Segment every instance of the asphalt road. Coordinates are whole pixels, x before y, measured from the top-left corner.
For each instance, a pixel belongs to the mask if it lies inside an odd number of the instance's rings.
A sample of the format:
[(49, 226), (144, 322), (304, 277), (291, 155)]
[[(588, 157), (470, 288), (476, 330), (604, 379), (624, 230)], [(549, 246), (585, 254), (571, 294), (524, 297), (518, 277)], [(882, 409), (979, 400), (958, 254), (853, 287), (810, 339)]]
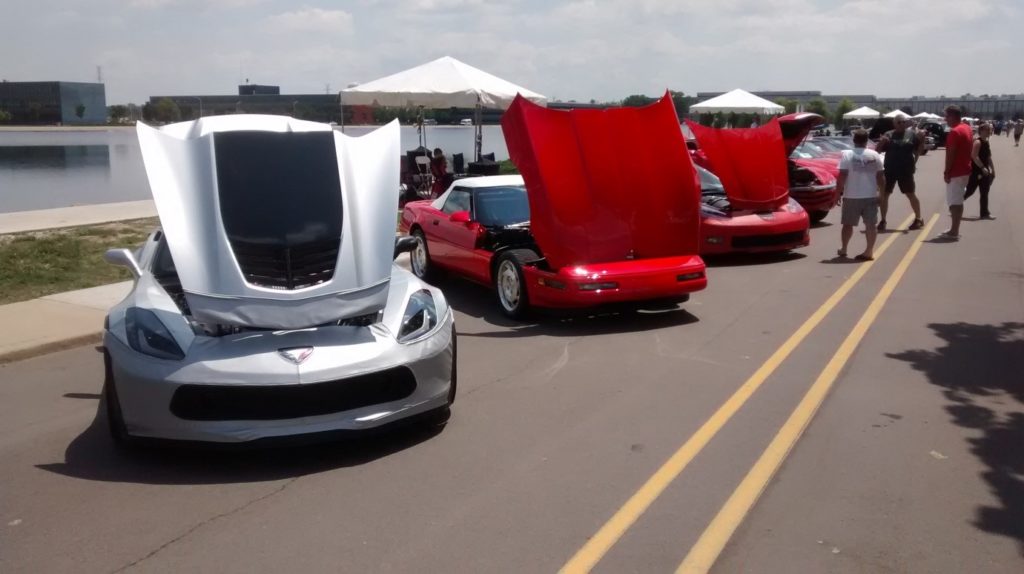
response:
[[(930, 241), (948, 222), (944, 216), (928, 231), (880, 235), (889, 245), (874, 264), (835, 262), (838, 212), (812, 231), (812, 246), (789, 256), (712, 260), (709, 289), (677, 311), (543, 318), (515, 325), (499, 317), (488, 291), (456, 280), (442, 283), (458, 311), (460, 388), (452, 419), (443, 431), (403, 431), (361, 441), (252, 453), (155, 451), (126, 455), (113, 450), (97, 412), (102, 378), (100, 354), (89, 346), (0, 367), (0, 572), (218, 571), (363, 572), (551, 572), (555, 570), (609, 572), (712, 571), (719, 572), (1024, 572), (1024, 230), (1024, 150), (998, 137), (993, 144), (998, 177), (993, 194), (994, 221), (966, 221), (959, 243)], [(940, 150), (920, 159), (918, 180), (927, 220), (944, 210)], [(903, 221), (910, 209), (897, 193), (889, 225)], [(966, 215), (977, 216), (977, 199), (970, 199)]]

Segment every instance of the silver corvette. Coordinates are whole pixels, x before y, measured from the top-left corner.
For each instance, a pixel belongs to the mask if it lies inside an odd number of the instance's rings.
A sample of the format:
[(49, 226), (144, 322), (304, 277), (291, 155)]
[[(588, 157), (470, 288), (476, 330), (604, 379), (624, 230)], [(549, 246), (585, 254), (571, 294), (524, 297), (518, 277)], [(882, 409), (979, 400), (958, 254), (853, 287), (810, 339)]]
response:
[(394, 263), (395, 257), (415, 244), (395, 238), (398, 181), (399, 129), (396, 122), (358, 138), (350, 138), (326, 125), (276, 116), (234, 115), (174, 124), (157, 129), (140, 124), (137, 132), (161, 225), (138, 250), (117, 249), (107, 252), (107, 261), (129, 267), (136, 279), (131, 294), (108, 313), (104, 335), (107, 414), (114, 440), (153, 439), (238, 443), (368, 429), (415, 418), (436, 422), (446, 421), (456, 388), (456, 342), (453, 315), (442, 293)]

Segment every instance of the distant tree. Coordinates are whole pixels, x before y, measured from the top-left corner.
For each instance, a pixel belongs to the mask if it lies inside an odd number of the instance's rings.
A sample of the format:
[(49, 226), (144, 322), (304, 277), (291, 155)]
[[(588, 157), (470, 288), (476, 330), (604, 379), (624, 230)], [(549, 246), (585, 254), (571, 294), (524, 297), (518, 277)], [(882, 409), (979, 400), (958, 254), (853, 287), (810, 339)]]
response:
[(827, 103), (821, 98), (817, 98), (810, 100), (805, 108), (805, 111), (827, 117), (829, 114)]
[(635, 94), (627, 97), (621, 102), (621, 106), (632, 107), (639, 107), (649, 105), (655, 102), (655, 99), (644, 95)]
[(119, 123), (129, 116), (129, 111), (127, 105), (112, 105), (108, 107), (108, 116), (111, 123)]
[(144, 121), (155, 121), (155, 113), (156, 115), (155, 107), (152, 103), (146, 102), (142, 107), (142, 117)]
[(9, 111), (0, 108), (0, 122), (6, 123), (11, 121), (13, 116)]
[(739, 117), (736, 112), (730, 112), (726, 117), (726, 126), (733, 128), (738, 127)]
[(834, 122), (837, 126), (843, 123), (843, 116), (854, 109), (854, 104), (849, 98), (843, 98), (836, 107), (834, 118)]
[(688, 114), (690, 106), (696, 101), (696, 97), (686, 96), (683, 92), (670, 90), (669, 93), (671, 97), (678, 116), (681, 119)]
[(713, 125), (714, 121), (714, 115), (709, 113), (700, 114), (698, 121), (700, 125), (708, 127)]
[(154, 119), (163, 122), (173, 122), (180, 121), (182, 117), (181, 111), (177, 104), (168, 98), (162, 98), (154, 107)]
[(778, 105), (783, 106), (786, 114), (790, 114), (796, 112), (799, 103), (797, 100), (786, 98), (781, 98), (773, 102)]
[(914, 115), (913, 109), (911, 106), (907, 105), (900, 108), (900, 110), (909, 115)]
[(75, 115), (80, 119), (81, 119), (85, 116), (84, 115), (86, 108), (84, 104), (79, 103), (75, 108)]
[(596, 104), (596, 100), (594, 99), (592, 99), (588, 102), (592, 105)]

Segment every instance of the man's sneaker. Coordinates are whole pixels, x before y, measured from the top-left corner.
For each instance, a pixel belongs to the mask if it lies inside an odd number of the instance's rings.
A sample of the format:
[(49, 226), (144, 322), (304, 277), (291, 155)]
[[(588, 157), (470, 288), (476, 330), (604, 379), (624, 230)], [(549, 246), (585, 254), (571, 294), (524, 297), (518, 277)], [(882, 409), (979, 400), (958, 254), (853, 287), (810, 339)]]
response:
[(990, 214), (984, 214), (980, 216), (980, 219), (985, 220), (991, 220), (996, 219)]
[(881, 232), (886, 230), (886, 222), (884, 219), (878, 222), (877, 229), (880, 233)]
[(915, 230), (920, 229), (923, 227), (924, 223), (922, 219), (915, 219), (908, 229), (911, 230)]
[(949, 230), (941, 232), (938, 236), (938, 238), (946, 240), (954, 241), (960, 238), (960, 234), (954, 234)]

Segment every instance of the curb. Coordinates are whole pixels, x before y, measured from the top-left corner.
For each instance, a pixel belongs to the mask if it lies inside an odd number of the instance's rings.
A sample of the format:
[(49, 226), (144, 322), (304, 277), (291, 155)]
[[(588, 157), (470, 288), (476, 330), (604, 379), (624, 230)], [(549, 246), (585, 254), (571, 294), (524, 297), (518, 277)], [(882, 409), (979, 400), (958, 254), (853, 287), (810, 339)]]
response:
[(102, 330), (98, 330), (94, 333), (77, 336), (62, 340), (45, 343), (32, 347), (18, 350), (2, 354), (0, 354), (0, 365), (4, 365), (33, 358), (44, 355), (90, 344), (99, 344), (102, 340)]

